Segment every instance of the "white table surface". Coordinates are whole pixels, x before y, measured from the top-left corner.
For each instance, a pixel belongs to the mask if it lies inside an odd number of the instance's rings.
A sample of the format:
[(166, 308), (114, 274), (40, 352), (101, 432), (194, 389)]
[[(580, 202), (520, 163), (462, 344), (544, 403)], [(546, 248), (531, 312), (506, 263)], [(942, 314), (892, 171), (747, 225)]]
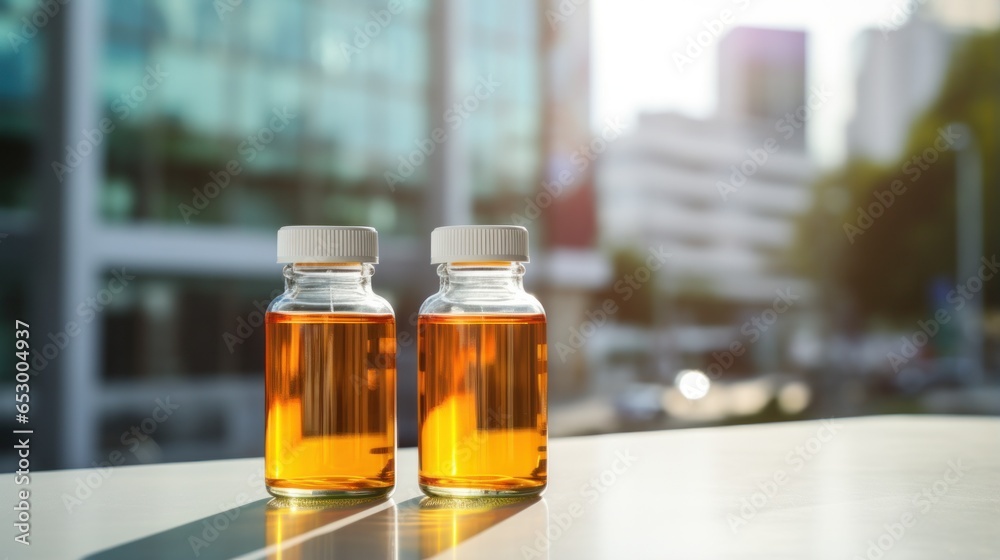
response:
[[(390, 500), (330, 509), (268, 508), (268, 497), (262, 486), (262, 459), (254, 459), (114, 468), (98, 484), (94, 470), (70, 470), (32, 474), (30, 547), (13, 543), (14, 478), (8, 474), (3, 509), (5, 532), (0, 557), (19, 558), (383, 558), (639, 558), (687, 558), (982, 559), (1000, 559), (1000, 418), (892, 416), (820, 422), (804, 422), (560, 439), (550, 441), (549, 488), (540, 500), (513, 503), (425, 501), (416, 486), (416, 451), (408, 448), (398, 453), (397, 488)], [(63, 502), (89, 475), (96, 489), (69, 513)], [(212, 522), (223, 529), (215, 533), (205, 528)]]

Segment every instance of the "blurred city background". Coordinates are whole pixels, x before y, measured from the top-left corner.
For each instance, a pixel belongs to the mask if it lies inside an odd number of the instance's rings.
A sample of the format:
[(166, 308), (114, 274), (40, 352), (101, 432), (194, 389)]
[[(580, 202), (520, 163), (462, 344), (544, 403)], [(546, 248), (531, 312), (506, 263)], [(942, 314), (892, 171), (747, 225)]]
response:
[[(0, 341), (13, 352), (15, 318), (31, 325), (33, 467), (87, 467), (119, 450), (132, 463), (260, 456), (263, 448), (263, 308), (282, 287), (274, 231), (286, 224), (372, 225), (380, 231), (382, 257), (374, 288), (392, 302), (399, 322), (399, 442), (415, 445), (415, 312), (438, 282), (429, 260), (429, 231), (440, 224), (513, 223), (529, 227), (534, 248), (526, 286), (542, 300), (549, 317), (550, 434), (556, 436), (889, 413), (1000, 414), (1000, 278), (1000, 221), (985, 219), (1000, 209), (1000, 0), (850, 0), (843, 2), (531, 0), (0, 0)], [(0, 373), (1, 429), (14, 428), (14, 357)]]

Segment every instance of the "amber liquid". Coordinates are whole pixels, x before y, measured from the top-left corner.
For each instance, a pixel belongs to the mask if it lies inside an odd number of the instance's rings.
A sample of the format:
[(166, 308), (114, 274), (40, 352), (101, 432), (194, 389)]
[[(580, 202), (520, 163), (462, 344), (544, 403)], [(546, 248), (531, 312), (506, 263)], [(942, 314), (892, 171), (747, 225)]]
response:
[(437, 495), (456, 496), (536, 494), (544, 489), (547, 477), (547, 353), (545, 316), (539, 315), (422, 315), (418, 323), (418, 413), (419, 483), (426, 493)]
[(386, 494), (393, 488), (395, 477), (395, 422), (396, 404), (395, 321), (391, 315), (279, 313), (267, 313), (265, 390), (266, 410), (265, 477), (268, 490), (274, 495), (292, 497), (339, 495), (352, 496)]

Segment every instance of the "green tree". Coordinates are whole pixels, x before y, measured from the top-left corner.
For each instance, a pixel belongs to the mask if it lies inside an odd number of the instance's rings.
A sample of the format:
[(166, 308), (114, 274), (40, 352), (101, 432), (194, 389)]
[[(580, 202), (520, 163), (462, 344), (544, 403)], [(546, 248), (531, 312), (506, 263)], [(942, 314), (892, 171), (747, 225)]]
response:
[[(933, 279), (942, 277), (954, 282), (956, 230), (955, 205), (955, 152), (947, 150), (932, 164), (925, 157), (951, 123), (964, 122), (974, 131), (984, 165), (984, 244), (987, 257), (1000, 251), (1000, 220), (994, 219), (1000, 188), (1000, 31), (970, 36), (956, 49), (940, 95), (912, 125), (903, 157), (886, 167), (864, 160), (849, 161), (844, 168), (821, 179), (816, 187), (816, 205), (801, 223), (797, 261), (825, 290), (831, 306), (849, 301), (855, 316), (865, 321), (902, 325), (930, 313), (928, 296)], [(884, 206), (894, 185), (899, 192), (883, 213), (869, 222), (860, 215), (874, 204)], [(1000, 280), (986, 284), (985, 305), (1000, 303)]]
[(652, 277), (637, 288), (623, 281), (627, 277), (634, 277), (638, 269), (645, 268), (644, 256), (639, 253), (622, 249), (614, 252), (612, 256), (612, 263), (614, 272), (612, 284), (597, 294), (592, 308), (598, 308), (602, 306), (604, 301), (608, 299), (616, 302), (619, 307), (619, 311), (616, 316), (616, 320), (626, 323), (647, 326), (653, 325), (655, 317), (655, 291), (660, 289), (656, 277), (656, 273), (652, 273)]

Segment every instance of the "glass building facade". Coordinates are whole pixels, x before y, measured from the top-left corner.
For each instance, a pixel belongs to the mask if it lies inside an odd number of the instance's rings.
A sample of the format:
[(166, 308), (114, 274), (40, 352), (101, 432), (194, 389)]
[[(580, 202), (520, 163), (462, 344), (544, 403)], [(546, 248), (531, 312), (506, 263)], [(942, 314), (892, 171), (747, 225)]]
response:
[[(30, 256), (25, 240), (30, 231), (33, 213), (31, 188), (36, 170), (42, 126), (39, 117), (43, 80), (42, 62), (45, 44), (43, 37), (38, 36), (36, 25), (30, 21), (39, 7), (30, 0), (7, 1), (6, 10), (0, 10), (0, 120), (0, 268), (6, 272), (0, 276), (0, 305), (15, 317), (27, 317), (27, 297), (30, 280), (21, 273)], [(15, 358), (12, 352), (0, 362), (0, 398), (10, 403), (14, 402)], [(0, 325), (0, 337), (14, 341), (14, 322), (5, 320)], [(2, 418), (0, 428), (14, 429), (13, 418)]]
[[(46, 457), (50, 467), (79, 467), (123, 449), (129, 462), (255, 456), (261, 453), (263, 346), (255, 315), (281, 285), (280, 268), (273, 263), (274, 230), (291, 223), (370, 225), (380, 230), (383, 259), (376, 281), (395, 306), (402, 331), (413, 330), (409, 318), (436, 280), (425, 255), (431, 228), (456, 221), (507, 222), (525, 196), (538, 189), (542, 151), (541, 11), (530, 1), (474, 3), (470, 0), (365, 1), (328, 0), (252, 1), (84, 0), (64, 5), (51, 24), (19, 51), (0, 52), (0, 199), (1, 231), (24, 241), (0, 245), (3, 266), (30, 267), (28, 253), (3, 247), (58, 246), (57, 278), (32, 285), (30, 275), (4, 274), (0, 291), (6, 310), (46, 319), (38, 324), (47, 330), (78, 316), (77, 304), (108, 286), (116, 272), (134, 277), (48, 365), (44, 373), (61, 382), (45, 385), (42, 402), (64, 406), (51, 428), (65, 432)], [(133, 451), (118, 436), (150, 414), (155, 401), (169, 396), (186, 410)], [(84, 115), (101, 133), (65, 120), (39, 118), (50, 102), (93, 98)], [(452, 128), (461, 141), (437, 147), (433, 156), (410, 157), (436, 127)], [(15, 31), (38, 7), (19, 0), (0, 13), (0, 31)], [(483, 78), (500, 84), (456, 122), (446, 110), (467, 100)], [(410, 387), (400, 379), (400, 443), (415, 443), (411, 420)], [(32, 220), (47, 207), (35, 183), (68, 197), (61, 215)], [(73, 56), (85, 56), (95, 73), (87, 78), (65, 69)], [(419, 162), (398, 184), (389, 184), (386, 173), (398, 171), (401, 158)], [(66, 139), (50, 162), (38, 150), (47, 138)], [(400, 343), (400, 369), (411, 368), (413, 347)], [(462, 193), (464, 209), (442, 210), (451, 193)], [(46, 33), (72, 37), (47, 51)], [(75, 166), (78, 158), (96, 157), (95, 171)], [(72, 285), (50, 302), (38, 293)], [(46, 233), (53, 224), (66, 229), (56, 236)], [(439, 59), (440, 49), (449, 49), (450, 62)], [(84, 197), (82, 205), (68, 201), (70, 194)], [(45, 83), (57, 84), (44, 100)], [(92, 85), (94, 97), (77, 94)], [(5, 395), (14, 379), (3, 379)]]
[[(382, 173), (427, 130), (428, 0), (404, 2), (397, 14), (388, 11), (386, 3), (314, 1), (218, 3), (107, 1), (101, 84), (105, 116), (120, 123), (106, 153), (106, 175), (101, 191), (103, 217), (111, 221), (153, 221), (232, 225), (269, 231), (284, 223), (370, 224), (385, 234), (415, 235), (420, 225), (417, 216), (405, 210), (418, 203), (427, 182), (426, 170), (418, 169), (399, 189), (388, 189)], [(241, 169), (221, 191), (203, 210), (196, 194), (234, 159)], [(130, 99), (151, 68), (162, 68), (163, 80), (144, 100)], [(270, 126), (276, 113), (286, 121)], [(136, 105), (131, 111), (123, 110), (123, 91), (128, 106)]]

